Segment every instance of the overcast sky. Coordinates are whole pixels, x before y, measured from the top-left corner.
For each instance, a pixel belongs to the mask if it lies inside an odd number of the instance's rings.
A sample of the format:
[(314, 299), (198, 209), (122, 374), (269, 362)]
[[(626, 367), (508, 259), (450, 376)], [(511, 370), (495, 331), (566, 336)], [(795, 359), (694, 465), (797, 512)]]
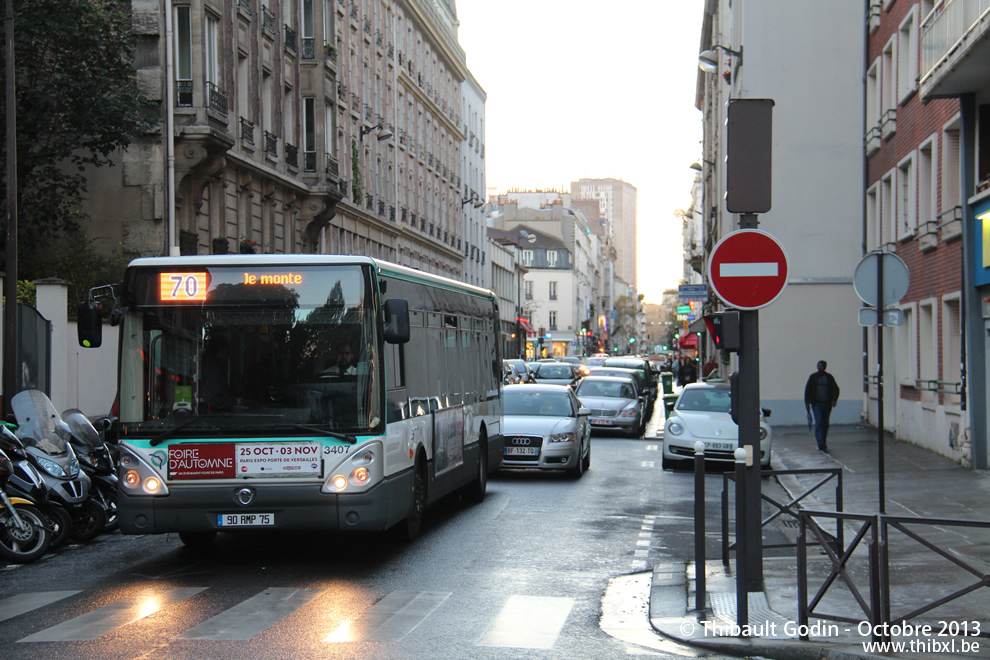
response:
[(486, 93), (486, 176), (489, 195), (513, 189), (569, 190), (569, 183), (584, 177), (622, 179), (638, 188), (638, 288), (649, 303), (659, 303), (664, 289), (675, 287), (683, 271), (681, 221), (673, 213), (689, 208), (694, 172), (688, 167), (701, 158), (701, 113), (694, 106), (703, 0), (457, 0), (460, 42), (466, 53), (468, 67)]

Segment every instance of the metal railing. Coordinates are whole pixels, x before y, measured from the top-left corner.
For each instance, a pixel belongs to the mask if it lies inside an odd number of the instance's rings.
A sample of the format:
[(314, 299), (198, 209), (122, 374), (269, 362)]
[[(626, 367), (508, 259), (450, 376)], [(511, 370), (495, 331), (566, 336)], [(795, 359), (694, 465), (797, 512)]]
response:
[(207, 82), (207, 87), (209, 108), (221, 114), (226, 117), (228, 113), (228, 97), (226, 93), (215, 84), (211, 82)]
[[(792, 475), (826, 475), (822, 479), (797, 496), (785, 503), (778, 502), (761, 491), (761, 499), (774, 507), (775, 511), (761, 523), (761, 528), (784, 515), (796, 521), (802, 511), (801, 502), (834, 479), (835, 489), (835, 507), (838, 512), (843, 512), (843, 477), (841, 468), (833, 468), (821, 469), (809, 468), (807, 469), (775, 470), (761, 470), (761, 477)], [(735, 481), (735, 473), (727, 471), (723, 475), (723, 485), (721, 497), (722, 563), (728, 567), (730, 560), (730, 553), (736, 549), (736, 543), (729, 541), (731, 525), (729, 518), (730, 507), (729, 498), (730, 489), (728, 481)], [(843, 543), (843, 531), (840, 524), (835, 535), (829, 535), (832, 546), (841, 547)], [(797, 542), (782, 544), (762, 544), (764, 549), (797, 547)]]
[(921, 28), (921, 82), (923, 86), (935, 69), (956, 52), (968, 36), (972, 29), (984, 19), (986, 13), (990, 11), (990, 0), (939, 0), (927, 17), (924, 18)]
[(251, 145), (255, 145), (254, 134), (255, 124), (244, 117), (240, 117), (239, 120), (241, 140)]
[[(863, 621), (817, 610), (834, 584), (844, 584), (858, 604), (874, 632), (889, 630), (890, 626), (903, 623), (983, 588), (990, 588), (990, 575), (959, 554), (924, 536), (912, 527), (922, 526), (941, 531), (948, 527), (990, 530), (990, 522), (953, 519), (803, 510), (798, 513), (799, 523), (797, 565), (799, 626), (806, 632), (810, 617), (857, 624)], [(975, 580), (948, 594), (930, 598), (927, 602), (911, 605), (914, 609), (902, 614), (894, 614), (891, 610), (891, 593), (896, 588), (891, 579), (891, 550), (895, 542), (902, 539), (892, 531), (898, 532), (973, 576)], [(809, 529), (815, 538), (810, 544), (820, 546), (828, 557), (831, 566), (814, 597), (809, 600), (809, 569), (807, 553)], [(828, 534), (817, 523), (818, 517), (833, 520), (840, 530), (847, 522), (857, 523), (861, 526), (847, 548), (841, 543), (834, 549)], [(865, 538), (868, 598), (861, 592), (862, 582), (854, 579), (850, 564), (856, 549)], [(887, 635), (873, 635), (874, 640), (889, 639)], [(900, 606), (907, 608), (904, 597), (898, 597)], [(801, 639), (808, 640), (807, 632)]]

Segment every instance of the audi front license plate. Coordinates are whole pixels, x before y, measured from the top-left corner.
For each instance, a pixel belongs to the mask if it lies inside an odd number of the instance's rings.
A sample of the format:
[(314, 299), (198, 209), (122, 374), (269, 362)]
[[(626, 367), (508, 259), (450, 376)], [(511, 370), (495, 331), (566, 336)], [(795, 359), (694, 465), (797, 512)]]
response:
[(218, 527), (241, 527), (270, 526), (274, 525), (274, 513), (252, 513), (248, 514), (218, 514)]
[(505, 447), (505, 455), (510, 456), (537, 456), (539, 453), (539, 448), (521, 447)]

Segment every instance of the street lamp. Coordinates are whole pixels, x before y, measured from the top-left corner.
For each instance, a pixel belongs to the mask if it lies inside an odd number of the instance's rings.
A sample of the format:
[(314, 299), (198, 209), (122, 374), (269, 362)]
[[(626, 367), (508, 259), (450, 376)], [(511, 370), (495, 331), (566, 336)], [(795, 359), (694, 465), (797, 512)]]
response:
[(378, 131), (377, 136), (377, 141), (385, 141), (394, 136), (390, 128), (383, 126), (383, 124), (380, 120), (376, 125), (368, 128), (362, 127), (360, 130), (360, 138), (363, 139), (368, 134), (374, 131)]
[(720, 49), (724, 52), (729, 55), (738, 57), (738, 65), (742, 66), (743, 58), (742, 60), (743, 50), (742, 45), (738, 51), (720, 45), (714, 45), (709, 49), (704, 51), (699, 54), (699, 68), (706, 73), (712, 73), (717, 71), (718, 67), (718, 60), (714, 49)]

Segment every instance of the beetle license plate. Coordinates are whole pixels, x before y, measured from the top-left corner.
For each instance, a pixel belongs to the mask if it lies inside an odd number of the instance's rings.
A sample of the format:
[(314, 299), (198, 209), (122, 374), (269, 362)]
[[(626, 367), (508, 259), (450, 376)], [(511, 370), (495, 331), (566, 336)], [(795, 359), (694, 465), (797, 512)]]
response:
[(255, 513), (245, 514), (219, 514), (217, 523), (219, 527), (241, 527), (270, 526), (274, 526), (274, 513)]
[(705, 449), (720, 450), (734, 450), (736, 447), (735, 443), (723, 442), (713, 442), (705, 441)]

